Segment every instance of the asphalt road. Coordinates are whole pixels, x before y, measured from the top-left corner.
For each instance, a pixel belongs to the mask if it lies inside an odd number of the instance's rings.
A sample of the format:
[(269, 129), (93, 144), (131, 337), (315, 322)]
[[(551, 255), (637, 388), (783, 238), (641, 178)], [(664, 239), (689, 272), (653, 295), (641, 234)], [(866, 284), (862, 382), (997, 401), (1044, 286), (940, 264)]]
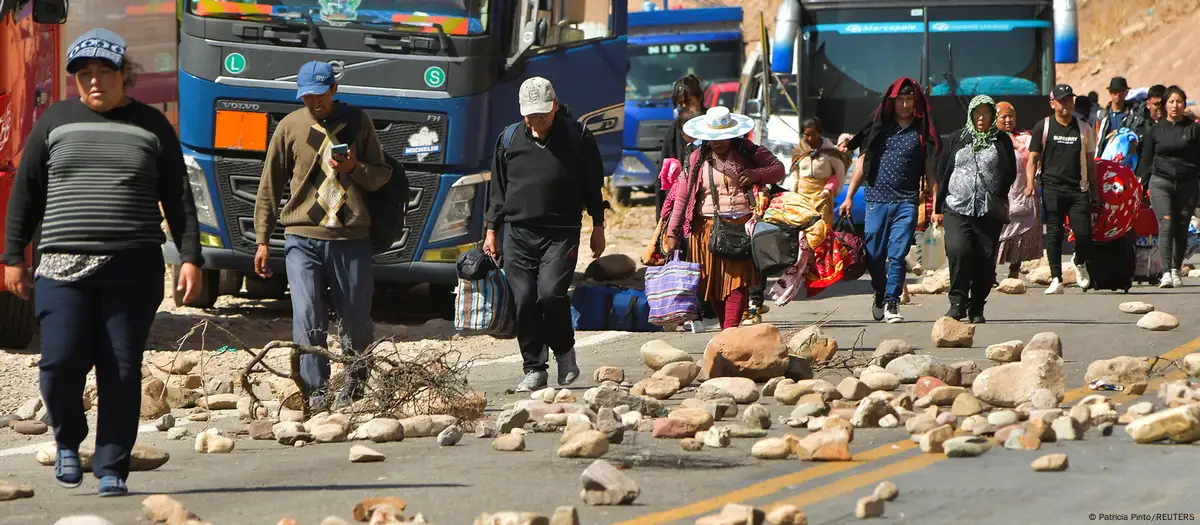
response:
[[(81, 489), (65, 490), (53, 483), (51, 468), (38, 466), (30, 452), (7, 456), (0, 450), (0, 477), (36, 486), (36, 498), (0, 504), (0, 524), (42, 524), (72, 513), (93, 512), (121, 524), (138, 521), (141, 498), (152, 493), (171, 494), (200, 516), (217, 524), (273, 524), (284, 515), (312, 525), (331, 513), (349, 519), (353, 504), (365, 497), (397, 496), (438, 524), (468, 524), (481, 512), (504, 510), (536, 511), (549, 515), (559, 505), (576, 505), (585, 524), (689, 523), (729, 502), (741, 501), (765, 508), (782, 501), (800, 505), (812, 524), (854, 522), (854, 502), (884, 479), (898, 484), (900, 497), (887, 505), (881, 522), (935, 524), (986, 523), (1089, 523), (1091, 514), (1135, 521), (1134, 513), (1185, 513), (1186, 522), (1200, 515), (1198, 445), (1135, 445), (1119, 426), (1110, 438), (1090, 431), (1082, 442), (1046, 443), (1036, 453), (996, 448), (979, 458), (953, 459), (920, 453), (902, 429), (856, 429), (852, 462), (820, 464), (794, 460), (760, 461), (748, 455), (754, 440), (734, 440), (732, 448), (685, 454), (676, 442), (628, 432), (624, 444), (613, 446), (606, 458), (624, 463), (643, 492), (634, 505), (625, 507), (588, 507), (579, 500), (579, 475), (590, 461), (556, 458), (557, 434), (529, 434), (524, 453), (493, 452), (489, 441), (469, 435), (455, 448), (439, 448), (431, 437), (370, 446), (389, 456), (382, 464), (349, 464), (347, 443), (287, 449), (271, 442), (241, 441), (230, 455), (197, 455), (190, 441), (168, 442), (162, 434), (142, 433), (141, 441), (171, 452), (172, 461), (155, 472), (135, 473), (129, 481), (135, 497), (100, 500), (94, 495), (96, 481), (89, 478)], [(909, 321), (898, 325), (879, 324), (870, 319), (865, 280), (838, 286), (839, 293), (773, 310), (766, 318), (784, 330), (798, 328), (828, 316), (827, 329), (846, 351), (861, 335), (861, 351), (869, 353), (880, 340), (901, 338), (948, 363), (972, 358), (985, 367), (984, 348), (990, 344), (1029, 337), (1041, 331), (1057, 331), (1064, 343), (1069, 403), (1091, 393), (1082, 387), (1085, 368), (1094, 360), (1122, 355), (1177, 357), (1200, 349), (1195, 285), (1172, 291), (1140, 286), (1130, 293), (1082, 293), (1073, 287), (1063, 296), (1044, 296), (1040, 287), (1023, 296), (993, 295), (987, 311), (989, 322), (977, 328), (974, 349), (931, 349), (930, 326), (947, 308), (945, 296), (918, 296), (900, 311)], [(574, 388), (580, 396), (591, 385), (591, 370), (602, 365), (623, 366), (631, 382), (650, 374), (638, 357), (638, 347), (647, 340), (661, 338), (700, 357), (709, 334), (633, 334), (578, 350), (585, 379)], [(473, 384), (489, 393), (490, 408), (498, 411), (504, 391), (521, 379), (518, 360), (476, 367)], [(1147, 332), (1134, 326), (1139, 316), (1120, 313), (1116, 305), (1128, 300), (1142, 300), (1180, 318), (1181, 327), (1171, 332)], [(1051, 451), (1069, 454), (1070, 469), (1061, 473), (1034, 473), (1029, 462)], [(775, 416), (791, 412), (768, 399), (764, 402)], [(773, 427), (770, 435), (807, 431)], [(1130, 396), (1108, 393), (1127, 405)]]

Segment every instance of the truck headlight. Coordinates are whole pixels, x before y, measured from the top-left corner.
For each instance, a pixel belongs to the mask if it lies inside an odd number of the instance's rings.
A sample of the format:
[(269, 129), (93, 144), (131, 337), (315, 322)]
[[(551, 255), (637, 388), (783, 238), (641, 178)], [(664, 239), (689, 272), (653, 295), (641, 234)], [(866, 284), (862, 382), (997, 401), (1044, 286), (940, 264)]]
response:
[(469, 233), (470, 222), (473, 215), (475, 199), (482, 182), (490, 181), (490, 173), (469, 175), (459, 179), (451, 188), (438, 213), (428, 242), (433, 243), (466, 235)]
[(184, 154), (184, 160), (187, 170), (188, 179), (196, 209), (199, 223), (215, 228), (219, 228), (205, 174), (201, 166), (193, 156)]
[(620, 165), (620, 170), (627, 173), (650, 173), (650, 171), (644, 162), (636, 156), (624, 156)]

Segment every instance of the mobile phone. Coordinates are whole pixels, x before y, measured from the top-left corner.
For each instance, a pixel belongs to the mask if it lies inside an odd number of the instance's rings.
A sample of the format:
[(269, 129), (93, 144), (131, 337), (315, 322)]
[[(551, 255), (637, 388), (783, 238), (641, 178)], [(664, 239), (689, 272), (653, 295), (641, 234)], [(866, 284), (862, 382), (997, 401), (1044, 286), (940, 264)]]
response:
[(331, 155), (340, 156), (348, 156), (348, 144), (338, 144), (332, 146), (330, 151)]

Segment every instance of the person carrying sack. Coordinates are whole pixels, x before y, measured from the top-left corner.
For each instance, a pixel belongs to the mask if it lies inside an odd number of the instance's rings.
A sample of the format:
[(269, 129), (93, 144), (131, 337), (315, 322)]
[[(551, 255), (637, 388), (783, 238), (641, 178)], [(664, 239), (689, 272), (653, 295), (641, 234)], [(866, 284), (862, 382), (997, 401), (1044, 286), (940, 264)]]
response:
[(732, 113), (725, 107), (716, 107), (684, 124), (684, 133), (705, 143), (690, 156), (690, 167), (678, 183), (687, 191), (676, 191), (668, 233), (666, 250), (669, 254), (677, 248), (681, 235), (688, 238), (688, 260), (701, 264), (701, 277), (698, 294), (701, 299), (710, 302), (722, 320), (722, 330), (740, 326), (749, 301), (748, 288), (759, 282), (759, 274), (749, 253), (749, 238), (745, 225), (754, 211), (747, 192), (754, 184), (776, 184), (785, 176), (784, 166), (768, 149), (748, 142), (743, 137), (754, 128), (750, 117)]

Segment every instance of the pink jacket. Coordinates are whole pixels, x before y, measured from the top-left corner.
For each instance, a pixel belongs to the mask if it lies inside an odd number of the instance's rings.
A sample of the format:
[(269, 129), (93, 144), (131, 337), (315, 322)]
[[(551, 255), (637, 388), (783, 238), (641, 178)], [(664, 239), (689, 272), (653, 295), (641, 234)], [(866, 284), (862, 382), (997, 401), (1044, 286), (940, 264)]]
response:
[[(676, 232), (682, 232), (683, 237), (691, 236), (691, 227), (701, 198), (708, 198), (701, 185), (692, 183), (699, 174), (702, 164), (700, 160), (701, 149), (696, 149), (689, 158), (690, 170), (676, 181), (673, 200), (669, 197), (667, 201), (673, 201), (667, 231), (669, 236), (678, 236)], [(751, 184), (775, 184), (783, 180), (786, 174), (784, 166), (773, 153), (761, 146), (756, 146), (754, 157), (752, 161), (756, 168), (746, 169), (747, 162), (734, 151), (733, 162), (739, 165), (742, 175), (746, 177)]]

